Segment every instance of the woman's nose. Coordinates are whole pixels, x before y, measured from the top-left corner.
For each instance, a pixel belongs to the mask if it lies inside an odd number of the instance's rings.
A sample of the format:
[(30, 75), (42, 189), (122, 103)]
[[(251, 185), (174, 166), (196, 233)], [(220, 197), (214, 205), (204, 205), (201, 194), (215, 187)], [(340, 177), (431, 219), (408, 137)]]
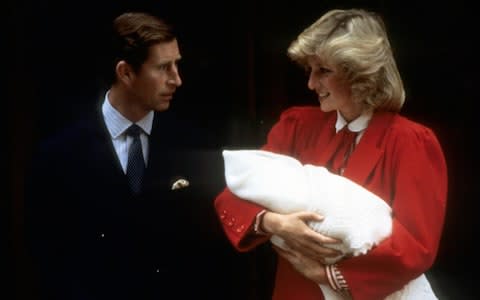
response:
[(316, 79), (312, 77), (312, 72), (310, 72), (308, 78), (308, 80), (307, 85), (310, 90), (315, 90)]

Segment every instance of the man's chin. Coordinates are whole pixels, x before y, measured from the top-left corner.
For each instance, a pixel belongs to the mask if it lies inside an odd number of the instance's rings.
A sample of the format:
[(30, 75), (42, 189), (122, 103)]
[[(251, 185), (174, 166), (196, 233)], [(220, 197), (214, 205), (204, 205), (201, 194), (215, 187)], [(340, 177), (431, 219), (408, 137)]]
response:
[(170, 106), (170, 102), (161, 102), (163, 103), (159, 103), (156, 107), (155, 110), (158, 111), (164, 111), (168, 110)]

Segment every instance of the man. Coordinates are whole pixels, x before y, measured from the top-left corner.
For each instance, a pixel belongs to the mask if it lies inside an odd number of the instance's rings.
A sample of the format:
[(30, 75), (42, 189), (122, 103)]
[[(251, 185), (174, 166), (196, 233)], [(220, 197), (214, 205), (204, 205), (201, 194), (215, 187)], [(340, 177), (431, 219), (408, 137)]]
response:
[[(42, 299), (162, 299), (169, 296), (175, 299), (233, 299), (235, 295), (226, 296), (232, 284), (243, 284), (239, 281), (245, 278), (243, 263), (223, 237), (211, 202), (223, 184), (221, 158), (210, 138), (197, 131), (197, 127), (180, 120), (168, 110), (176, 89), (182, 85), (177, 63), (181, 58), (177, 40), (171, 28), (158, 18), (142, 13), (125, 13), (115, 19), (113, 25), (111, 84), (98, 110), (87, 119), (63, 130), (57, 135), (42, 144), (35, 158), (28, 184), (26, 203), (28, 239), (38, 276)], [(131, 125), (135, 125), (138, 136), (130, 135)], [(239, 299), (246, 297), (235, 288)]]

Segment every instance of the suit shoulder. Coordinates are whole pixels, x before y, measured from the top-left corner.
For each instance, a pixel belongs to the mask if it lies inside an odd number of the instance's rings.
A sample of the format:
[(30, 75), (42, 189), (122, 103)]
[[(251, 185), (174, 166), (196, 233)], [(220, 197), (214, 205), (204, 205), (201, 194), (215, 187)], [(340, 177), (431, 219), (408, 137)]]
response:
[(219, 148), (218, 139), (215, 131), (196, 120), (193, 120), (175, 112), (171, 111), (167, 111), (163, 112), (156, 112), (154, 120), (154, 125), (152, 135), (156, 135), (161, 136), (164, 141), (169, 141), (172, 147), (187, 148)]
[(89, 114), (88, 116), (65, 125), (39, 140), (36, 144), (36, 152), (49, 152), (57, 155), (63, 152), (68, 152), (73, 151), (76, 149), (80, 149), (85, 145), (86, 141), (93, 138), (102, 132), (102, 128), (105, 127), (98, 119), (93, 119)]

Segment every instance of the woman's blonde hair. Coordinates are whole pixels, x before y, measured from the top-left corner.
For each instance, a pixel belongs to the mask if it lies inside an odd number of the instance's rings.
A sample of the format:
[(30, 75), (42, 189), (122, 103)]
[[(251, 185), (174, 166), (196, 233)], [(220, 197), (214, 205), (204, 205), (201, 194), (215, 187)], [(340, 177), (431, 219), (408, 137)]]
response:
[(405, 93), (401, 77), (398, 71), (387, 35), (384, 23), (378, 15), (361, 9), (351, 9), (349, 10), (331, 10), (306, 29), (293, 41), (288, 49), (288, 56), (301, 65), (306, 66), (308, 57), (317, 56), (323, 61), (341, 71), (351, 85), (353, 100), (363, 104), (366, 110), (400, 111), (405, 99)]

